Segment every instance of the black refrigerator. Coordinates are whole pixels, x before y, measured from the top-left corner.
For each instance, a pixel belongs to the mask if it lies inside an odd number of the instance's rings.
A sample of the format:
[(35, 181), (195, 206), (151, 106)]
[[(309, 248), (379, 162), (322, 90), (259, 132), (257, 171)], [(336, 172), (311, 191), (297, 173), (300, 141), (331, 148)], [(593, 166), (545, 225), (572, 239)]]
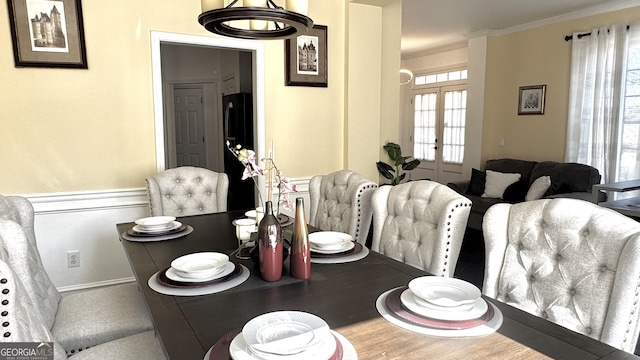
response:
[(241, 180), (244, 168), (240, 162), (231, 152), (226, 149), (226, 141), (229, 141), (232, 147), (239, 144), (244, 148), (255, 150), (253, 124), (253, 118), (252, 97), (250, 93), (238, 93), (223, 96), (223, 122), (225, 154), (224, 161), (224, 170), (229, 178), (228, 210), (243, 210), (255, 208), (255, 185), (252, 179)]

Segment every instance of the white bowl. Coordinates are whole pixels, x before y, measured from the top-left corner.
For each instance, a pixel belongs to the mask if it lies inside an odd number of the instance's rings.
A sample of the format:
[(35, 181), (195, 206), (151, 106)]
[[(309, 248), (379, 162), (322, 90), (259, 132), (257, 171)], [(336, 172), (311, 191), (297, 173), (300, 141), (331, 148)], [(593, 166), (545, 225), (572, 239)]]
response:
[(317, 249), (324, 250), (339, 250), (345, 248), (348, 243), (353, 241), (353, 237), (348, 234), (340, 232), (328, 231), (320, 231), (320, 232), (309, 233), (309, 238), (310, 246)]
[(146, 230), (160, 230), (171, 227), (176, 218), (172, 216), (155, 216), (149, 217), (139, 219), (135, 221), (135, 224)]
[(436, 306), (447, 307), (461, 306), (467, 304), (473, 303), (481, 297), (481, 291), (476, 286), (468, 282), (459, 279), (434, 276), (425, 276), (411, 280), (408, 285), (413, 294), (420, 299)]
[(206, 277), (221, 271), (221, 267), (229, 261), (228, 255), (214, 252), (202, 252), (200, 253), (195, 253), (182, 256), (172, 261), (171, 265), (181, 276), (193, 278)]
[(312, 314), (298, 311), (277, 311), (258, 316), (246, 323), (242, 330), (242, 335), (249, 347), (260, 352), (285, 356), (300, 353), (321, 342), (331, 333), (328, 324), (322, 319)]

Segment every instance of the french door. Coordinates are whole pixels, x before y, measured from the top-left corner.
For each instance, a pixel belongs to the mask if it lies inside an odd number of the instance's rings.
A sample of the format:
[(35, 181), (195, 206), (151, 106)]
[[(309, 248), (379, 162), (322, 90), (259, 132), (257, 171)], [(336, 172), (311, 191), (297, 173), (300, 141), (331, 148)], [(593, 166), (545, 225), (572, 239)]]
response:
[(466, 85), (435, 87), (415, 90), (412, 97), (413, 113), (413, 134), (411, 138), (413, 146), (413, 156), (421, 161), (419, 167), (412, 171), (411, 179), (430, 179), (444, 184), (461, 179), (464, 156), (466, 112), (466, 100), (467, 96)]

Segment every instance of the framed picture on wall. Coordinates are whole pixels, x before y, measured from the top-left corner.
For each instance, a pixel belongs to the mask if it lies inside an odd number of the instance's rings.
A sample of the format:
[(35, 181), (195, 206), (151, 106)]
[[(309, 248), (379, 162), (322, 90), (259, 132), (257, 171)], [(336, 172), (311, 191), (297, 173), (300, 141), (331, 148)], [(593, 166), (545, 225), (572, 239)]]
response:
[(519, 88), (518, 115), (535, 115), (544, 114), (546, 90), (546, 85), (536, 85), (532, 86), (524, 86)]
[(312, 29), (307, 34), (291, 39), (287, 39), (285, 43), (285, 74), (286, 78), (285, 83), (288, 86), (328, 87), (327, 44), (327, 26), (319, 25), (314, 25)]
[(22, 67), (87, 68), (87, 64), (84, 35), (81, 3), (80, 0), (7, 0), (14, 53), (15, 67)]

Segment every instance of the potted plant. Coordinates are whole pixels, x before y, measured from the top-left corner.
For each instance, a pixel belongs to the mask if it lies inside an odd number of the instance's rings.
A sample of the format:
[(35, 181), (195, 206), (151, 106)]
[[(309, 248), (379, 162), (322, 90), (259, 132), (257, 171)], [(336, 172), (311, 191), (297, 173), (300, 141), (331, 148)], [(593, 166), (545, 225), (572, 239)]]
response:
[(376, 162), (378, 171), (383, 177), (392, 181), (390, 185), (398, 185), (406, 176), (406, 172), (415, 169), (420, 164), (420, 160), (416, 159), (406, 162), (411, 156), (402, 156), (401, 146), (395, 143), (388, 142), (383, 148), (387, 153), (389, 157), (393, 162), (393, 166), (381, 161)]

